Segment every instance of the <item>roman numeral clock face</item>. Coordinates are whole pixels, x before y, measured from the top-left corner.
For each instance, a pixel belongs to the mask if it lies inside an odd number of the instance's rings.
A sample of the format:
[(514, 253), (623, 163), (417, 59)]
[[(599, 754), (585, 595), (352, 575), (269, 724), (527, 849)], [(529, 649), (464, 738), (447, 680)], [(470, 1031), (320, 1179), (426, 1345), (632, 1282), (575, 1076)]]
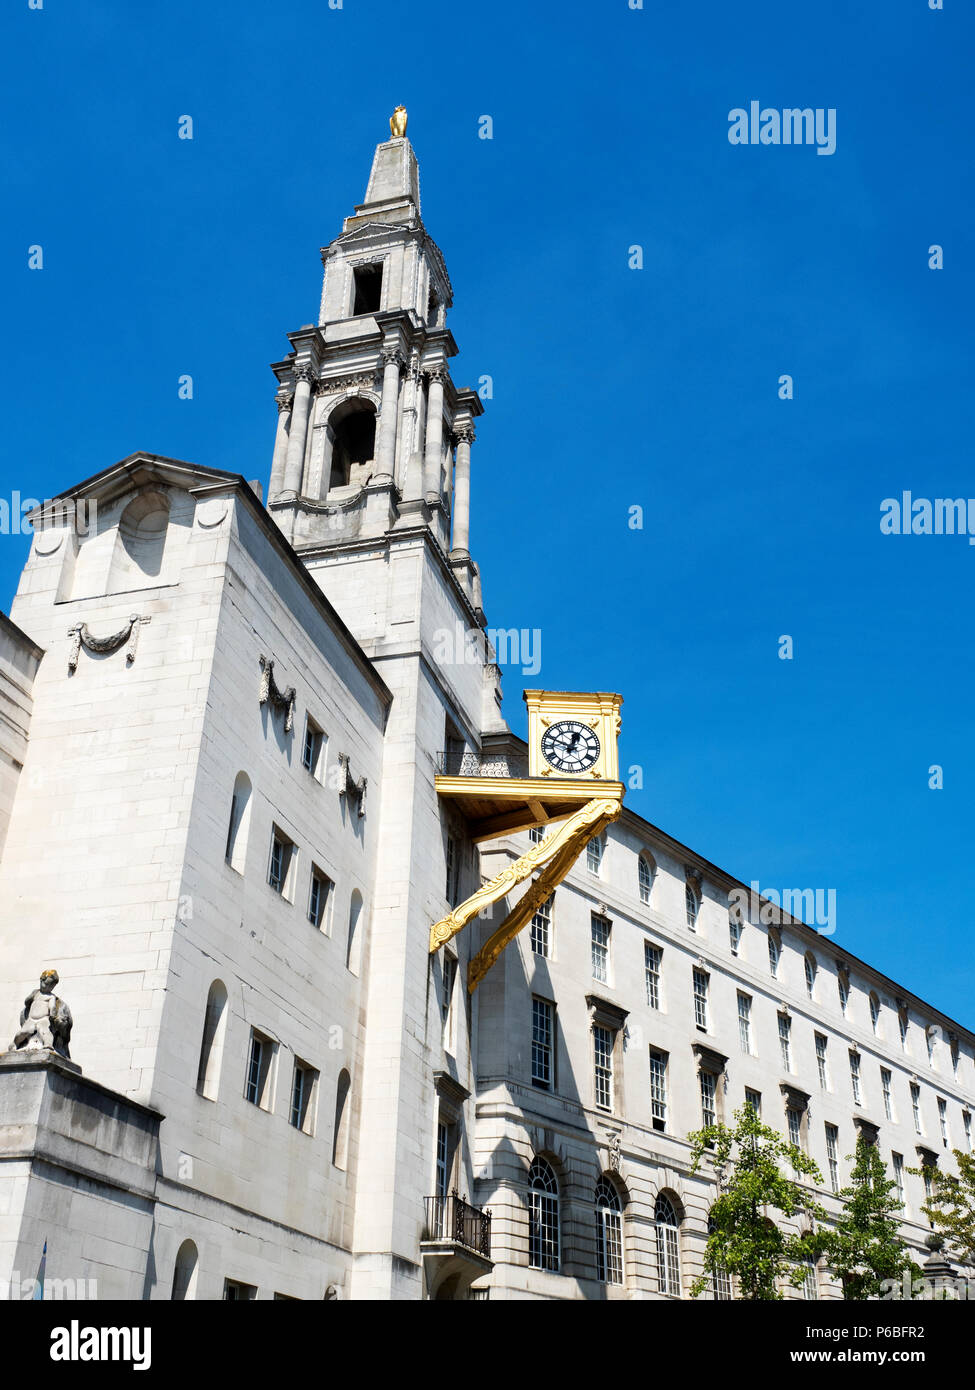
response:
[(541, 740), (541, 752), (551, 767), (557, 771), (569, 774), (581, 773), (591, 768), (599, 758), (601, 747), (599, 739), (592, 728), (578, 720), (562, 720), (551, 725), (544, 733)]

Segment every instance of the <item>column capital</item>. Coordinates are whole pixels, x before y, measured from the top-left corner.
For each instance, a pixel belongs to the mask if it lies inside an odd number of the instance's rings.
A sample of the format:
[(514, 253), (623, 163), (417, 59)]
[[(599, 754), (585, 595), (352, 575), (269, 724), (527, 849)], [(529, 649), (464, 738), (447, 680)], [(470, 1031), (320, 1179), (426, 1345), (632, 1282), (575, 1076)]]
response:
[(276, 403), (279, 414), (282, 414), (292, 409), (293, 403), (293, 397), (290, 393), (279, 394), (278, 393), (275, 398)]
[(296, 386), (300, 383), (306, 382), (311, 383), (315, 381), (317, 373), (310, 363), (302, 363), (295, 366), (293, 375)]
[(475, 437), (475, 433), (473, 425), (469, 423), (464, 423), (457, 426), (453, 432), (455, 440), (460, 444), (473, 444)]
[(438, 384), (442, 386), (446, 385), (449, 378), (448, 369), (443, 365), (437, 365), (423, 369), (429, 384)]
[(405, 355), (399, 347), (384, 347), (381, 351), (381, 357), (384, 369), (394, 364), (401, 372), (405, 364)]

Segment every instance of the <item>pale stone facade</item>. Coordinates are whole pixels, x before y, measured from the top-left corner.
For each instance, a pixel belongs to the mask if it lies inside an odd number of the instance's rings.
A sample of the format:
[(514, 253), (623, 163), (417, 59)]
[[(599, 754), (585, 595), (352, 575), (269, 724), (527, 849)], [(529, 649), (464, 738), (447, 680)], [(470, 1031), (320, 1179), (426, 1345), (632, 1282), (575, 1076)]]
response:
[[(34, 1271), (45, 1238), (51, 1277), (95, 1280), (101, 1297), (415, 1298), (660, 1297), (656, 1198), (664, 1189), (680, 1211), (681, 1288), (698, 1268), (714, 1184), (688, 1172), (687, 1132), (701, 1122), (698, 1070), (714, 1075), (718, 1114), (761, 1090), (765, 1117), (785, 1123), (783, 1083), (805, 1096), (802, 1134), (821, 1163), (825, 1122), (838, 1125), (841, 1157), (852, 1149), (854, 1109), (843, 1061), (852, 1041), (861, 1049), (865, 1119), (913, 1166), (920, 1143), (943, 1156), (936, 1101), (943, 1098), (956, 1144), (975, 1090), (972, 1036), (856, 961), (845, 1020), (830, 993), (839, 950), (799, 926), (784, 928), (779, 979), (769, 982), (763, 926), (746, 927), (737, 957), (727, 947), (727, 876), (630, 813), (608, 833), (598, 877), (580, 863), (556, 894), (549, 957), (533, 952), (527, 928), (471, 998), (464, 988), (468, 961), (503, 914), (475, 923), (430, 957), (429, 927), (523, 847), (523, 835), (475, 847), (463, 819), (440, 802), (434, 780), (440, 755), (522, 748), (506, 729), (470, 536), (470, 473), (479, 395), (451, 380), (450, 278), (420, 218), (418, 168), (409, 140), (397, 137), (377, 147), (365, 199), (325, 251), (320, 320), (290, 335), (292, 351), (276, 364), (278, 417), (267, 506), (241, 476), (139, 453), (71, 489), (43, 520), (0, 640), (1, 1022), (10, 1031), (43, 966), (56, 966), (75, 1021), (70, 1050), (83, 1075), (38, 1054), (8, 1053), (0, 1064), (0, 1282)], [(559, 1189), (558, 1269), (530, 1269), (528, 1173), (534, 1158), (546, 1158)], [(604, 1173), (620, 1197), (624, 1282), (597, 1278), (595, 1186)], [(546, 1091), (532, 1084), (533, 996), (553, 1008), (555, 1073)], [(593, 1086), (593, 1022), (614, 1037), (612, 1103), (597, 1106)], [(650, 1113), (649, 1048), (668, 1055), (666, 1124), (654, 1130)], [(593, 982), (589, 921), (594, 905), (610, 924), (608, 979)], [(938, 1072), (917, 1051), (921, 1020), (958, 1038), (957, 1072), (946, 1041)], [(663, 949), (661, 1008), (647, 1007), (644, 943)], [(753, 996), (754, 1055), (738, 1055), (736, 991)], [(707, 1028), (696, 1027), (690, 976), (700, 955), (711, 989)], [(911, 1055), (899, 1052), (888, 999), (904, 996), (912, 1020)], [(778, 1067), (776, 1017), (786, 1004), (793, 1021), (793, 1071)], [(813, 1031), (827, 1035), (833, 1085), (817, 1090)], [(888, 1063), (895, 1078), (895, 1121), (883, 1118), (876, 1067)], [(703, 899), (694, 934), (682, 919), (688, 865)], [(880, 991), (884, 1031), (876, 1037), (861, 1016), (865, 987)], [(910, 1133), (910, 1072), (918, 1072), (926, 1139)], [(813, 1000), (802, 997), (801, 952), (812, 947), (820, 963)], [(640, 901), (636, 863), (641, 847), (655, 859), (650, 901)], [(442, 635), (460, 633), (476, 645), (446, 662)], [(81, 532), (71, 513), (95, 518)]]

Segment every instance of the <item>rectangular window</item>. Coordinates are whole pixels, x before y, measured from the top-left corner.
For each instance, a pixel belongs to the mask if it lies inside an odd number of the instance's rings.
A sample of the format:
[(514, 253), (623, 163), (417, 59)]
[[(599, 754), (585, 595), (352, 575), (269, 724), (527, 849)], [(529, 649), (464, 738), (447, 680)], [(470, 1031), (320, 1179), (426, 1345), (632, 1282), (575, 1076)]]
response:
[(602, 855), (602, 842), (599, 837), (594, 837), (587, 843), (587, 868), (590, 873), (595, 874), (599, 874)]
[(749, 1088), (745, 1088), (745, 1103), (751, 1106), (756, 1116), (760, 1118), (761, 1114), (761, 1093), (756, 1090)]
[(777, 978), (780, 954), (780, 948), (778, 940), (774, 933), (770, 931), (767, 937), (770, 974), (773, 978)]
[(645, 941), (645, 978), (647, 1003), (649, 1007), (655, 1010), (660, 1010), (660, 974), (662, 959), (662, 949)]
[(383, 272), (383, 263), (374, 264), (354, 267), (353, 275), (354, 279), (352, 316), (372, 314), (380, 310)]
[(752, 1050), (751, 1041), (751, 1015), (752, 997), (739, 991), (737, 994), (738, 1010), (739, 1039), (742, 1052), (750, 1055)]
[(454, 990), (457, 973), (457, 960), (444, 951), (443, 958), (443, 970), (441, 986), (441, 1009), (443, 1046), (449, 1051), (453, 1050), (454, 1042), (453, 1034), (454, 1014)]
[(791, 1055), (791, 1016), (779, 1012), (778, 1017), (778, 1032), (782, 1064), (786, 1071), (791, 1072), (792, 1068)]
[(532, 1005), (532, 1037), (531, 1076), (532, 1084), (539, 1089), (552, 1090), (554, 1078), (553, 1055), (554, 1023), (554, 1005), (533, 996)]
[(653, 1129), (662, 1132), (666, 1131), (667, 1115), (667, 1072), (668, 1054), (650, 1048), (650, 1077), (651, 1117)]
[(970, 1153), (972, 1150), (972, 1130), (971, 1113), (967, 1110), (963, 1110), (963, 1123), (966, 1146)]
[(716, 1086), (716, 1080), (713, 1073), (703, 1070), (699, 1073), (700, 1085), (702, 1123), (705, 1128), (716, 1123), (716, 1110), (715, 1106)]
[(787, 1107), (787, 1119), (789, 1142), (798, 1148), (802, 1148), (801, 1139), (801, 1112), (793, 1107)]
[(246, 1100), (264, 1110), (270, 1110), (272, 1106), (272, 1076), (275, 1045), (270, 1038), (252, 1029), (251, 1034), (245, 1093)]
[(886, 1119), (890, 1121), (894, 1119), (892, 1103), (892, 1074), (890, 1070), (882, 1067), (880, 1070), (881, 1076), (883, 1100)]
[(895, 1184), (898, 1197), (902, 1204), (905, 1202), (904, 1173), (904, 1160), (902, 1155), (893, 1151), (891, 1155), (893, 1179)]
[(592, 973), (594, 979), (603, 983), (608, 982), (609, 974), (609, 946), (611, 925), (608, 920), (596, 914), (592, 914), (591, 921), (591, 951)]
[(855, 1051), (850, 1051), (849, 1058), (852, 1092), (854, 1103), (858, 1105), (862, 1104), (862, 1098), (860, 1076), (860, 1054)]
[(235, 1280), (225, 1279), (223, 1297), (225, 1301), (252, 1301), (257, 1299), (257, 1287), (248, 1285)]
[(819, 1081), (822, 1090), (829, 1090), (827, 1051), (828, 1040), (826, 1036), (816, 1033), (815, 1042)]
[(733, 916), (729, 916), (729, 942), (732, 955), (736, 956), (739, 954), (739, 950), (743, 929), (743, 924), (741, 920)]
[(849, 998), (849, 978), (846, 972), (841, 969), (838, 974), (838, 991), (841, 1011), (845, 1016)]
[(436, 1176), (436, 1196), (442, 1199), (448, 1195), (449, 1187), (449, 1136), (448, 1125), (441, 1121), (437, 1127)]
[(545, 832), (543, 826), (532, 826), (529, 830), (529, 836), (531, 844), (536, 844), (541, 843)]
[(834, 1194), (839, 1193), (838, 1143), (838, 1127), (828, 1123), (825, 1125), (826, 1147), (830, 1187)]
[(296, 1057), (294, 1068), (289, 1119), (291, 1126), (310, 1136), (314, 1134), (315, 1100), (319, 1072)]
[(939, 1119), (939, 1123), (943, 1146), (948, 1147), (949, 1143), (949, 1137), (947, 1121), (947, 1103), (945, 1099), (939, 1098), (937, 1102)]
[(324, 766), (323, 752), (325, 741), (324, 734), (322, 730), (310, 716), (306, 716), (305, 728), (302, 749), (302, 766), (317, 780), (322, 781)]
[(805, 1270), (803, 1286), (803, 1299), (813, 1301), (818, 1300), (819, 1295), (816, 1263), (810, 1259), (805, 1262)]
[(696, 1027), (702, 1031), (707, 1031), (708, 1025), (708, 1007), (709, 975), (705, 971), (695, 968), (693, 972), (693, 987), (694, 1011)]
[(531, 920), (530, 937), (531, 949), (533, 953), (544, 958), (548, 958), (550, 954), (551, 927), (554, 898), (554, 894), (537, 908)]
[(915, 1130), (918, 1135), (923, 1135), (923, 1131), (920, 1107), (920, 1086), (916, 1083), (911, 1083), (910, 1089), (911, 1093), (913, 1120)]
[(599, 1025), (593, 1025), (595, 1093), (595, 1104), (599, 1108), (611, 1111), (613, 1102), (613, 1076), (612, 1067), (613, 1035), (609, 1029)]
[(459, 897), (460, 861), (460, 846), (455, 837), (448, 835), (446, 843), (446, 873), (445, 894), (448, 904), (452, 907), (456, 907)]
[(309, 922), (318, 929), (327, 932), (328, 928), (333, 882), (317, 868), (312, 867), (308, 915)]
[(274, 891), (289, 901), (293, 900), (293, 885), (296, 850), (293, 841), (276, 826), (273, 826), (268, 871), (268, 883)]

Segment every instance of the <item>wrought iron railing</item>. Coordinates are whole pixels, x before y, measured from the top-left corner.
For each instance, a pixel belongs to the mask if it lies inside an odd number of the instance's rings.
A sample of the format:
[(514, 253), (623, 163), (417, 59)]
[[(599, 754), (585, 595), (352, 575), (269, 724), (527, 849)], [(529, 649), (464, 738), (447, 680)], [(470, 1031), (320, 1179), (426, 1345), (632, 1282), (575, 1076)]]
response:
[(528, 778), (528, 757), (502, 753), (483, 756), (476, 753), (445, 751), (437, 754), (437, 772), (442, 775), (458, 777), (507, 778)]
[(454, 1241), (485, 1257), (490, 1259), (490, 1240), (491, 1214), (489, 1210), (478, 1209), (463, 1199), (455, 1191), (446, 1196), (425, 1198), (424, 1240)]

